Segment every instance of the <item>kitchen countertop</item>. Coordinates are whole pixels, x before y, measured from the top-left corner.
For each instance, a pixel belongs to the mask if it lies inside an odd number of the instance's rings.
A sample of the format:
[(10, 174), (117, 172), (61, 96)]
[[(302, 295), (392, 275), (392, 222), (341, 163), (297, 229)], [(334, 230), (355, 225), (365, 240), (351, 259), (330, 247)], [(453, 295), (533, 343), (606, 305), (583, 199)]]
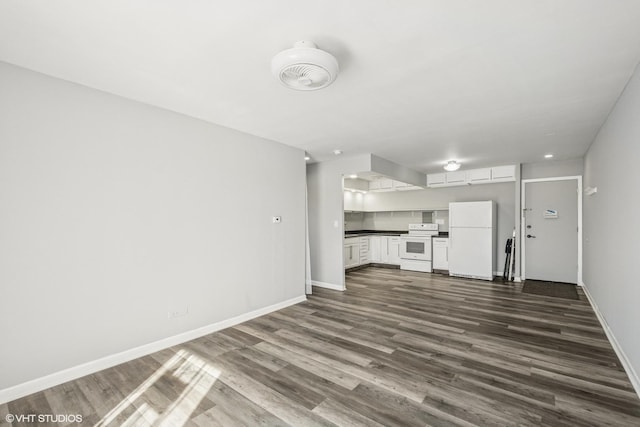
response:
[(399, 236), (404, 234), (408, 234), (408, 231), (404, 231), (382, 230), (357, 230), (353, 231), (345, 231), (345, 238), (353, 237), (366, 236), (374, 235), (387, 236)]
[[(346, 231), (344, 237), (347, 238), (355, 237), (376, 235), (383, 236), (396, 236), (405, 235), (409, 232), (405, 231), (381, 230), (357, 230), (353, 231)], [(448, 238), (448, 232), (439, 232), (437, 236), (432, 237)]]

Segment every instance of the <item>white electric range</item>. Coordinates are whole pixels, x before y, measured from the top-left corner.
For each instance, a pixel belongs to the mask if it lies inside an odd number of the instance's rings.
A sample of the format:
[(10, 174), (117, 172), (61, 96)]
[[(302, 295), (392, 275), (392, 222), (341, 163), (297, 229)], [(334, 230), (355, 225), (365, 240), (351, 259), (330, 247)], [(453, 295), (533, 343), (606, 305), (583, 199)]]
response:
[(438, 224), (422, 223), (420, 224), (409, 224), (408, 228), (409, 233), (400, 236), (400, 268), (406, 270), (424, 272), (432, 272), (432, 236), (437, 236), (439, 232), (438, 228)]

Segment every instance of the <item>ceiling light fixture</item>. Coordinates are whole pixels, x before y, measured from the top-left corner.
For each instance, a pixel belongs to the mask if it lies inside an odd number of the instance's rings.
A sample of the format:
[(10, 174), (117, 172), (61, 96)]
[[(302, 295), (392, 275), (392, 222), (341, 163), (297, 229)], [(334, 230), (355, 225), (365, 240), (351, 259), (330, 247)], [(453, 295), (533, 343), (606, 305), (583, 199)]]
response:
[(334, 150), (333, 149), (333, 154), (336, 155), (341, 155), (342, 153), (342, 151), (338, 149)]
[(316, 44), (310, 41), (300, 41), (295, 43), (293, 48), (285, 50), (275, 55), (271, 62), (271, 69), (273, 74), (282, 84), (291, 89), (308, 91), (321, 89), (330, 85), (337, 77), (339, 71), (339, 67), (336, 58), (327, 52), (317, 48)]
[(305, 155), (304, 159), (305, 161), (309, 161), (310, 160), (310, 156), (306, 155)]
[(349, 178), (354, 179), (358, 178), (357, 174), (353, 174), (349, 175)]
[(550, 159), (548, 158), (552, 158), (554, 157), (553, 154), (546, 154), (545, 153), (544, 158)]
[(455, 171), (457, 171), (461, 166), (461, 164), (454, 160), (451, 160), (447, 162), (447, 163), (444, 167), (445, 170), (450, 172)]

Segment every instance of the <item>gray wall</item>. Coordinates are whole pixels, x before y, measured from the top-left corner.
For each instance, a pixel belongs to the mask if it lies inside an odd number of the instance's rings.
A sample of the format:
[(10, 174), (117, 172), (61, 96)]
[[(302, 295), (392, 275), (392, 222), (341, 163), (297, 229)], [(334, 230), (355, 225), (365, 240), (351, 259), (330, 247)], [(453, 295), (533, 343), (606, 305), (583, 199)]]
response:
[(521, 175), (521, 179), (529, 179), (555, 177), (566, 176), (579, 176), (583, 174), (583, 157), (565, 160), (548, 160), (534, 163), (522, 164)]
[(364, 200), (365, 210), (370, 211), (401, 210), (427, 210), (448, 209), (449, 202), (457, 202), (487, 200), (494, 200), (497, 205), (497, 243), (496, 247), (497, 263), (493, 271), (502, 271), (505, 259), (504, 246), (507, 238), (511, 237), (515, 224), (515, 182), (504, 183), (438, 188), (425, 190), (367, 193)]
[[(0, 288), (0, 336), (3, 347), (0, 364), (0, 389), (297, 297), (304, 296), (305, 270), (305, 164), (300, 150), (18, 68), (0, 62)], [(168, 308), (188, 306), (188, 316), (168, 320)], [(283, 223), (272, 225), (272, 215), (282, 215)]]
[(309, 238), (311, 265), (311, 276), (313, 281), (326, 283), (344, 288), (343, 250), (344, 228), (344, 211), (343, 174), (349, 174), (370, 171), (371, 165), (371, 154), (352, 157), (341, 157), (335, 160), (311, 164), (307, 166), (308, 217), (309, 227)]
[(637, 218), (640, 207), (640, 175), (637, 170), (640, 157), (640, 72), (637, 70), (585, 156), (583, 187), (597, 187), (597, 193), (583, 198), (584, 239), (583, 244), (583, 281), (635, 371), (636, 389), (640, 393), (637, 374), (640, 370), (640, 342), (638, 330), (640, 323), (638, 272), (637, 267), (640, 250), (640, 223)]

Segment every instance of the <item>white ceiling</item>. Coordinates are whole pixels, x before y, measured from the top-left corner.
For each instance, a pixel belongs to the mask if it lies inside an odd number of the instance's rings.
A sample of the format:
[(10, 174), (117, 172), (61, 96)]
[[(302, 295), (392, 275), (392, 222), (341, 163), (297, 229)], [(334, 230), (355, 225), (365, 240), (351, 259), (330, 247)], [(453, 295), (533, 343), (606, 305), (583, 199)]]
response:
[[(640, 59), (640, 0), (443, 0), (439, 1), (329, 0), (308, 3), (290, 0), (123, 0), (69, 1), (3, 0), (0, 4), (0, 60), (304, 149), (316, 160), (330, 159), (332, 149), (341, 148), (346, 155), (369, 152), (424, 172), (437, 171), (448, 158), (460, 159), (468, 167), (541, 161), (544, 153), (551, 152), (559, 159), (583, 156)], [(270, 57), (301, 39), (309, 39), (338, 58), (342, 72), (333, 86), (314, 92), (297, 92), (282, 87), (270, 74)]]

